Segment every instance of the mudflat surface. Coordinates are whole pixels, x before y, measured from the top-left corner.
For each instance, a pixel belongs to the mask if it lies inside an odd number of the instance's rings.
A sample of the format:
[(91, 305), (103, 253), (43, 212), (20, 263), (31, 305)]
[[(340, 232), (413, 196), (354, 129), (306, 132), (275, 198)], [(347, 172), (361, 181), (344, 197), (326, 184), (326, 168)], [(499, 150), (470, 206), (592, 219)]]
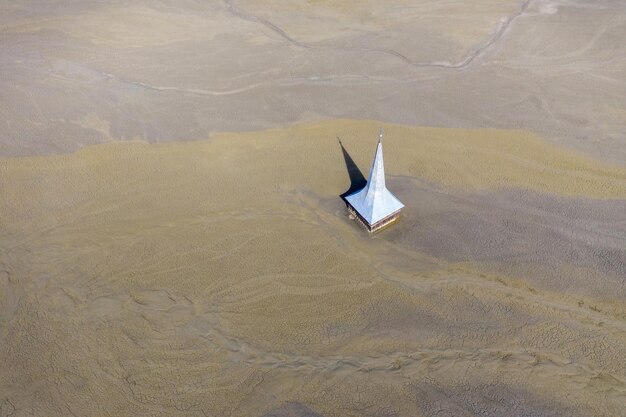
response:
[(0, 17), (0, 89), (3, 93), (0, 105), (0, 155), (23, 155), (67, 152), (88, 144), (135, 138), (156, 142), (206, 138), (214, 132), (253, 130), (301, 121), (335, 118), (375, 119), (395, 123), (444, 127), (521, 128), (541, 134), (547, 140), (618, 163), (626, 164), (626, 43), (626, 6), (622, 0), (581, 1), (520, 0), (459, 1), (320, 1), (262, 0), (113, 2), (56, 0), (52, 1), (2, 1)]
[(349, 218), (340, 196), (367, 170), (375, 147), (376, 122), (344, 120), (309, 124), (257, 132), (220, 134), (204, 141), (157, 144), (135, 142), (102, 144), (65, 155), (0, 159), (2, 239), (0, 385), (6, 415), (345, 416), (479, 416), (620, 416), (626, 397), (626, 310), (624, 306), (626, 169), (554, 146), (525, 131), (442, 129), (384, 125), (388, 185), (407, 206), (397, 225), (371, 237)]
[[(622, 0), (352, 1), (225, 0), (221, 1), (53, 1), (0, 1), (0, 416), (213, 416), (217, 417), (472, 416), (623, 416), (626, 402), (626, 24), (626, 4)], [(387, 185), (407, 205), (397, 224), (371, 237), (348, 218), (341, 195), (362, 185), (368, 173), (379, 127), (383, 126)]]

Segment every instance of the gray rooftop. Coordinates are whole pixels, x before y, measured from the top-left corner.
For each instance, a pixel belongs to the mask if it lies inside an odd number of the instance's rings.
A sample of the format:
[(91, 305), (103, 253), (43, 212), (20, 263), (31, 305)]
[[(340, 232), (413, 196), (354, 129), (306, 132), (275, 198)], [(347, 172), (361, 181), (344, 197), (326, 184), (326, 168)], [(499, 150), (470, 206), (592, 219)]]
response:
[(367, 183), (365, 187), (358, 191), (345, 197), (351, 206), (371, 225), (383, 219), (404, 207), (402, 203), (390, 192), (386, 189), (382, 144), (382, 130), (381, 130), (377, 147)]

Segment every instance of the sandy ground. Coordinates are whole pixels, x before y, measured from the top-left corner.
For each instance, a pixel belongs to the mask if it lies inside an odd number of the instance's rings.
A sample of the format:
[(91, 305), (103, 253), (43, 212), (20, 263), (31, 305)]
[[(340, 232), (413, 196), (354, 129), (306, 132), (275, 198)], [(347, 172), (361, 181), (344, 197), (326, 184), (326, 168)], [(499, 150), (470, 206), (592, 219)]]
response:
[(0, 6), (0, 91), (1, 155), (25, 155), (67, 152), (85, 145), (117, 139), (141, 139), (156, 142), (206, 138), (213, 132), (255, 130), (302, 121), (342, 118), (371, 119), (422, 126), (486, 128), (521, 128), (541, 134), (545, 139), (615, 163), (626, 164), (626, 5), (622, 0), (514, 0), (450, 1), (416, 0), (369, 1), (239, 0), (211, 1), (180, 0), (99, 2), (95, 1), (18, 1), (3, 1)]
[(2, 416), (133, 415), (194, 416), (620, 416), (626, 401), (626, 287), (626, 170), (558, 147), (524, 131), (420, 128), (386, 125), (385, 154), (389, 187), (408, 205), (397, 225), (371, 237), (349, 219), (340, 196), (369, 169), (379, 122), (346, 120), (306, 124), (258, 132), (217, 134), (209, 140), (161, 144), (132, 141), (91, 146), (68, 155), (0, 159), (1, 218), (0, 381)]
[[(626, 33), (626, 3), (622, 0), (389, 0), (217, 0), (97, 1), (69, 0), (0, 0), (0, 416), (172, 416), (259, 417), (504, 416), (623, 417), (626, 406)], [(340, 195), (362, 183), (368, 172), (380, 125), (384, 126), (388, 187), (407, 205), (398, 224), (371, 237), (349, 220)]]

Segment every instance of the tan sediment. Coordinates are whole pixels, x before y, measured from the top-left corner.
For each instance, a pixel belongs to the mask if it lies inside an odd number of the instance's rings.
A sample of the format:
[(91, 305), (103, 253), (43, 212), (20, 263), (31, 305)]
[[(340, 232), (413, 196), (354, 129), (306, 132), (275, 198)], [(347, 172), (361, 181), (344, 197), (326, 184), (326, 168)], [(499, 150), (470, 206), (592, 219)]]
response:
[[(543, 410), (617, 416), (626, 394), (624, 362), (626, 334), (619, 303), (590, 309), (588, 300), (538, 289), (523, 280), (484, 274), (476, 267), (455, 264), (405, 248), (394, 237), (410, 227), (402, 219), (391, 229), (371, 238), (348, 219), (338, 195), (348, 189), (349, 181), (337, 136), (367, 176), (376, 141), (377, 121), (343, 121), (306, 124), (260, 132), (218, 134), (206, 140), (164, 144), (109, 143), (58, 156), (3, 159), (0, 163), (0, 289), (0, 364), (0, 389), (16, 408), (37, 415), (207, 415), (258, 416), (291, 400), (327, 416), (383, 414), (430, 416), (443, 406), (462, 416), (475, 404), (504, 412), (513, 404), (538, 414)], [(624, 171), (545, 143), (528, 132), (419, 128), (385, 125), (385, 161), (390, 178), (436, 183), (442, 193), (515, 187), (593, 198), (625, 198)], [(495, 395), (497, 405), (482, 395)]]
[[(263, 131), (217, 134), (209, 140), (149, 145), (145, 143), (114, 143), (88, 147), (73, 154), (64, 156), (4, 159), (5, 173), (11, 172), (12, 181), (32, 181), (34, 176), (45, 176), (52, 182), (55, 176), (81, 176), (85, 182), (69, 186), (80, 187), (101, 184), (93, 192), (100, 193), (107, 189), (118, 189), (121, 178), (131, 178), (146, 189), (153, 187), (167, 188), (167, 184), (194, 178), (203, 178), (201, 187), (214, 186), (209, 190), (219, 205), (245, 196), (246, 183), (236, 183), (249, 174), (264, 183), (264, 187), (312, 188), (322, 195), (332, 195), (346, 185), (345, 167), (338, 144), (340, 138), (366, 177), (373, 152), (378, 127), (384, 127), (387, 168), (388, 175), (404, 175), (448, 186), (479, 189), (516, 187), (557, 194), (605, 199), (626, 198), (626, 168), (605, 164), (584, 155), (544, 142), (534, 134), (524, 131), (487, 129), (454, 129), (399, 126), (370, 121), (332, 120)], [(149, 168), (148, 173), (139, 166)], [(22, 191), (8, 189), (10, 193)]]

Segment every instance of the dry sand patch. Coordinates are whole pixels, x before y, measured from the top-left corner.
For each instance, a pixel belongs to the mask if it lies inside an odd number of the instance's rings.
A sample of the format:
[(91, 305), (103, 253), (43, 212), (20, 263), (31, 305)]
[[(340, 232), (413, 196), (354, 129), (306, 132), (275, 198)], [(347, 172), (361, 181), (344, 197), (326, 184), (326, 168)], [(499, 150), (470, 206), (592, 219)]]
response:
[(526, 129), (560, 145), (624, 165), (625, 98), (624, 72), (624, 8), (620, 1), (538, 1), (491, 0), (478, 2), (448, 1), (326, 2), (267, 0), (125, 2), (106, 4), (96, 1), (49, 0), (45, 3), (8, 0), (0, 6), (0, 30), (3, 39), (0, 64), (1, 156), (23, 156), (70, 152), (90, 144), (137, 138), (150, 142), (177, 141), (204, 138), (218, 131), (257, 130), (305, 121), (340, 118), (373, 119), (399, 124), (446, 127)]

